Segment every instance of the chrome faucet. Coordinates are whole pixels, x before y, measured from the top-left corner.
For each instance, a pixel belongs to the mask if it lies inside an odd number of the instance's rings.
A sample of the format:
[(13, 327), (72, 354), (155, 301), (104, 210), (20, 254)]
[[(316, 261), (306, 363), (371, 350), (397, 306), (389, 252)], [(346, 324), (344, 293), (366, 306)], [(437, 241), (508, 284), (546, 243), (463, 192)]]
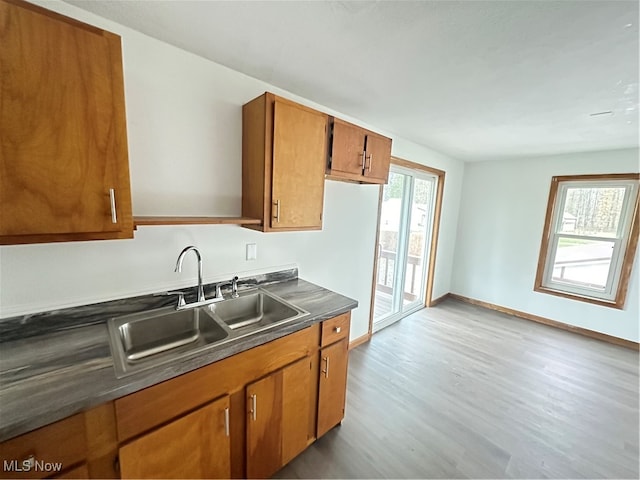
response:
[[(177, 310), (189, 309), (204, 306), (224, 300), (223, 296), (220, 293), (220, 285), (216, 286), (216, 294), (213, 298), (205, 299), (202, 277), (202, 258), (198, 249), (194, 246), (188, 246), (182, 250), (177, 259), (175, 270), (177, 272), (181, 272), (183, 260), (185, 256), (189, 251), (193, 251), (197, 258), (198, 268), (197, 301), (190, 303), (185, 303), (185, 292), (181, 291), (171, 291), (158, 294), (156, 295), (177, 295), (178, 297)], [(237, 296), (237, 278), (236, 276), (232, 282), (233, 293)]]
[(198, 277), (197, 298), (197, 302), (204, 302), (205, 300), (203, 285), (202, 280), (202, 258), (200, 253), (195, 246), (187, 246), (180, 253), (176, 263), (175, 272), (181, 272), (183, 260), (185, 256), (189, 251), (193, 251), (197, 257), (198, 267)]

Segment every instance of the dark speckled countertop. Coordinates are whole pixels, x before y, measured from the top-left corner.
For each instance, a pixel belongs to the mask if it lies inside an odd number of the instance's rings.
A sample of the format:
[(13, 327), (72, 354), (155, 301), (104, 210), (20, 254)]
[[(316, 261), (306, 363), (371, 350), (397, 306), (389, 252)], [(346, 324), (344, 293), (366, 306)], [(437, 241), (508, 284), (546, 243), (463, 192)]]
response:
[[(32, 315), (27, 315), (0, 320), (0, 442), (87, 409), (115, 399), (305, 328), (313, 324), (356, 308), (358, 303), (354, 300), (298, 278), (296, 268), (241, 280), (240, 288), (258, 285), (310, 313), (306, 316), (288, 324), (184, 357), (163, 365), (118, 379), (115, 373), (109, 342), (107, 323), (109, 318), (175, 304), (175, 297), (142, 296)], [(207, 298), (211, 296), (213, 284), (206, 287)]]

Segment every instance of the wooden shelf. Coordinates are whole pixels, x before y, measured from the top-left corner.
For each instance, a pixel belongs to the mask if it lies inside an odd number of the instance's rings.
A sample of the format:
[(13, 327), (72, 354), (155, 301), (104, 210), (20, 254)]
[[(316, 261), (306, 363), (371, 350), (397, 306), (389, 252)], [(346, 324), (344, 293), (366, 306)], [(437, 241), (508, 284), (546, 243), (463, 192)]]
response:
[(262, 223), (259, 219), (244, 217), (218, 217), (162, 216), (133, 216), (134, 228), (141, 226), (183, 225), (244, 225), (252, 224), (253, 225), (258, 225)]

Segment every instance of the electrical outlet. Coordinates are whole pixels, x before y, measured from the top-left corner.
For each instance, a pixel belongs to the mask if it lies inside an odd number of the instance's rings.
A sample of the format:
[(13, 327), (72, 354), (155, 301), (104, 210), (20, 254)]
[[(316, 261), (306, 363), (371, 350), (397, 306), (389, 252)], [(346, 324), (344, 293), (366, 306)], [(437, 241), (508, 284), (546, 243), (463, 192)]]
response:
[(251, 244), (246, 244), (246, 260), (256, 260), (257, 258), (257, 244), (253, 243), (249, 243)]

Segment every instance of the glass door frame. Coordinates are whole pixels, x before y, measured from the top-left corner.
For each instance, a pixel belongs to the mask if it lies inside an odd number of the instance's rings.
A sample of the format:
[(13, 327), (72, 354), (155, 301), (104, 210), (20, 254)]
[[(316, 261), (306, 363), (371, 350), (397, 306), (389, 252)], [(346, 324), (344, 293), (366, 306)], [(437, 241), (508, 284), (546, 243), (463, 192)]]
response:
[[(376, 290), (379, 249), (378, 239), (380, 234), (380, 225), (384, 186), (380, 186), (376, 235), (369, 318), (369, 329), (366, 340), (371, 337), (372, 333), (381, 329), (418, 310), (435, 305), (440, 299), (433, 299), (433, 288), (437, 248), (443, 196), (445, 175), (444, 171), (394, 157), (391, 157), (391, 165), (400, 168), (393, 168), (399, 173), (410, 173), (423, 178), (427, 176), (435, 177), (435, 187), (433, 195), (433, 206), (426, 238), (430, 239), (429, 245), (425, 245), (426, 259), (423, 263), (423, 291), (415, 305), (407, 306), (399, 313), (394, 314), (374, 324), (374, 310)], [(399, 264), (404, 264), (409, 248), (400, 248), (398, 254)], [(400, 278), (403, 293), (395, 299), (402, 302), (404, 295), (404, 279)], [(411, 209), (410, 202), (404, 202), (403, 209)], [(397, 268), (394, 274), (397, 282), (400, 275)], [(409, 199), (411, 200), (413, 192), (409, 192)], [(410, 187), (413, 188), (413, 180)], [(406, 246), (406, 238), (403, 242)]]

